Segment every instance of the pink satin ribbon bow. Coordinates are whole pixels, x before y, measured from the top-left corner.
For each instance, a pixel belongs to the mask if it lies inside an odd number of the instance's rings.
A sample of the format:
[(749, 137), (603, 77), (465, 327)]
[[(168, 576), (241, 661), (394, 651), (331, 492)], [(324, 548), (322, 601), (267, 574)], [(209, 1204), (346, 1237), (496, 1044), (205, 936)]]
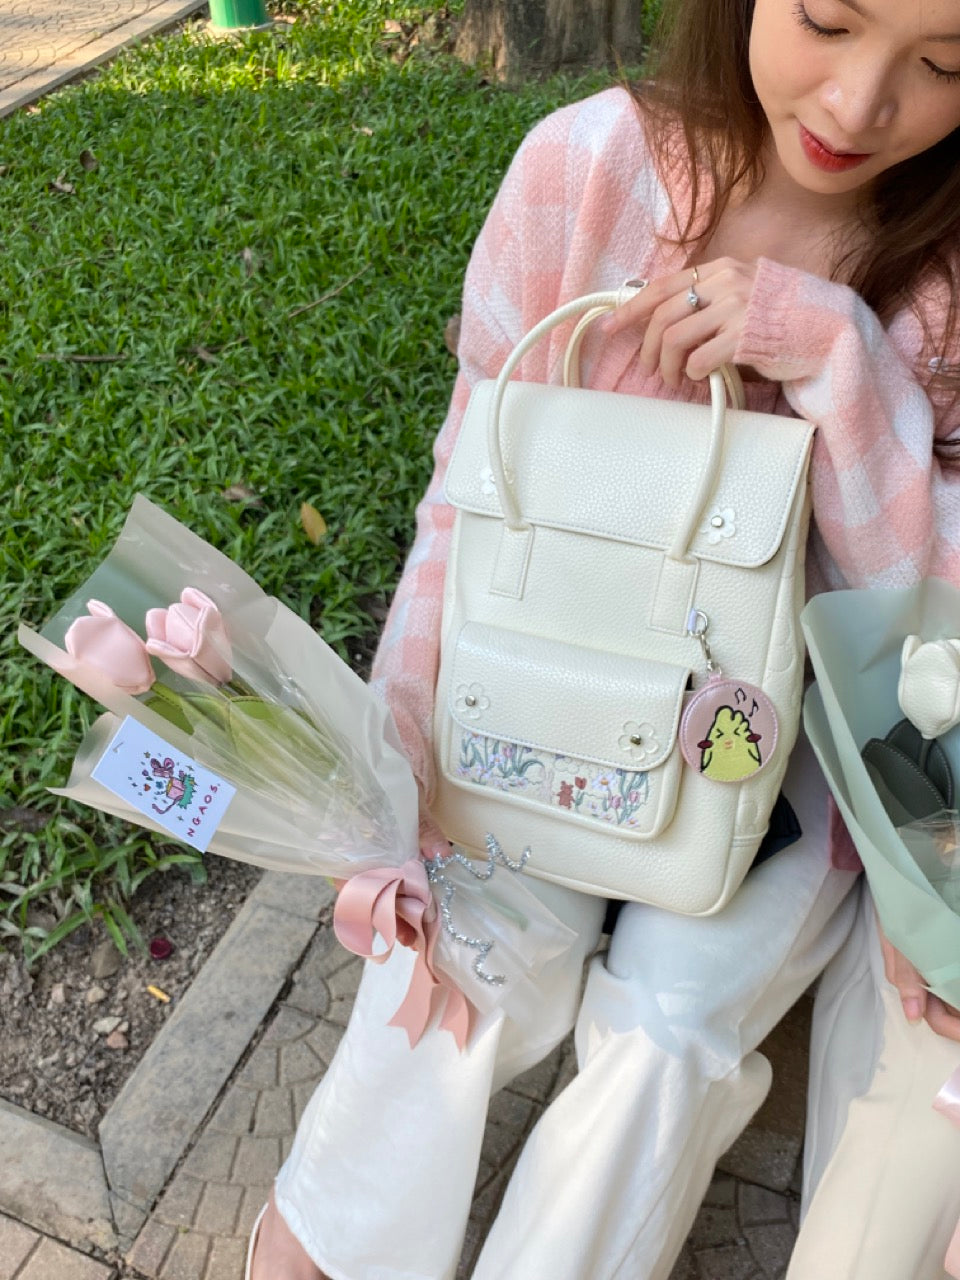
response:
[[(434, 952), (440, 928), (439, 914), (423, 862), (413, 858), (401, 866), (377, 868), (358, 873), (341, 884), (334, 912), (334, 929), (339, 942), (351, 952), (380, 964), (388, 959), (396, 942), (415, 951), (416, 959), (407, 994), (388, 1025), (401, 1027), (407, 1032), (411, 1047), (415, 1047), (437, 1009), (444, 1007), (440, 1027), (451, 1032), (460, 1050), (464, 1049), (470, 1030), (471, 1006), (461, 991), (435, 969)], [(387, 948), (374, 955), (373, 946), (376, 934), (380, 934)]]
[[(940, 1090), (933, 1104), (934, 1108), (960, 1127), (960, 1067), (951, 1076)], [(958, 1221), (957, 1228), (950, 1242), (944, 1262), (944, 1270), (956, 1280), (960, 1280), (960, 1221)]]

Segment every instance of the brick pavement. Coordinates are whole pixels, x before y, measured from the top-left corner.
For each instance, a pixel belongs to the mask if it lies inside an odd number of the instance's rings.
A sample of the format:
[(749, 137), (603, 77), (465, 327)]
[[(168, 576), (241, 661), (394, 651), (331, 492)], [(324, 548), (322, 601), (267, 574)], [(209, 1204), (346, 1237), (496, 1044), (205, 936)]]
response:
[[(338, 947), (329, 928), (320, 928), (263, 1035), (237, 1072), (201, 1135), (167, 1187), (127, 1255), (128, 1276), (160, 1280), (240, 1280), (247, 1235), (292, 1140), (296, 1122), (339, 1042), (360, 977), (361, 964)], [(798, 1072), (802, 1075), (807, 1010), (801, 1005), (765, 1047), (779, 1066), (782, 1084), (718, 1171), (671, 1280), (775, 1280), (783, 1275), (796, 1230), (798, 1203), (795, 1181), (800, 1144), (794, 1089)], [(492, 1099), (472, 1209), (458, 1280), (467, 1280), (523, 1142), (546, 1105), (574, 1074), (573, 1045), (569, 1040), (542, 1063)]]
[(43, 94), (103, 62), (127, 44), (146, 37), (204, 8), (203, 0), (0, 0), (0, 117), (40, 98)]

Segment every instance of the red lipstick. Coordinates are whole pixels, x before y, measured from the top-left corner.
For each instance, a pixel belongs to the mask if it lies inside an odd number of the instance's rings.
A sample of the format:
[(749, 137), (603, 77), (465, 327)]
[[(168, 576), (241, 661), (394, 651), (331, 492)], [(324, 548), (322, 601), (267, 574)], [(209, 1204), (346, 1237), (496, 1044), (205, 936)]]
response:
[(817, 168), (826, 172), (843, 172), (858, 166), (870, 158), (869, 153), (835, 152), (802, 125), (799, 123), (799, 132), (802, 148), (808, 160)]

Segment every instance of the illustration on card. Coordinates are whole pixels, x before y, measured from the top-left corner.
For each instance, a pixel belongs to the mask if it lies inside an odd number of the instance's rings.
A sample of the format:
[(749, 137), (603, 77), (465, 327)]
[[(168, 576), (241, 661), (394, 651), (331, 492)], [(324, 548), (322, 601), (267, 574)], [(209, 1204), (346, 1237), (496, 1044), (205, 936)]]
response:
[(91, 772), (92, 778), (173, 836), (204, 853), (237, 791), (233, 785), (194, 760), (180, 756), (177, 748), (131, 717), (125, 717)]
[(165, 757), (162, 763), (153, 756), (150, 760), (150, 774), (146, 769), (142, 769), (142, 777), (149, 780), (143, 786), (144, 792), (150, 791), (151, 782), (157, 797), (169, 802), (162, 808), (154, 801), (151, 806), (157, 813), (167, 813), (177, 807), (185, 810), (190, 808), (196, 789), (196, 778), (182, 768), (178, 769), (172, 757)]

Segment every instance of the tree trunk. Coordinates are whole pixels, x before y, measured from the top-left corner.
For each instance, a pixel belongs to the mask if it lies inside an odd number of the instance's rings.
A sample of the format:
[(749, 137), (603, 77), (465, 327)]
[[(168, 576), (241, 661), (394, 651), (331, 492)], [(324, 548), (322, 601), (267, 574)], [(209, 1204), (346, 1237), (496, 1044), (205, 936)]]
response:
[(488, 62), (499, 77), (515, 83), (530, 75), (544, 75), (560, 70), (575, 70), (603, 66), (638, 66), (642, 59), (645, 10), (650, 8), (649, 0), (569, 0), (466, 0), (456, 47), (457, 55), (471, 63)]

